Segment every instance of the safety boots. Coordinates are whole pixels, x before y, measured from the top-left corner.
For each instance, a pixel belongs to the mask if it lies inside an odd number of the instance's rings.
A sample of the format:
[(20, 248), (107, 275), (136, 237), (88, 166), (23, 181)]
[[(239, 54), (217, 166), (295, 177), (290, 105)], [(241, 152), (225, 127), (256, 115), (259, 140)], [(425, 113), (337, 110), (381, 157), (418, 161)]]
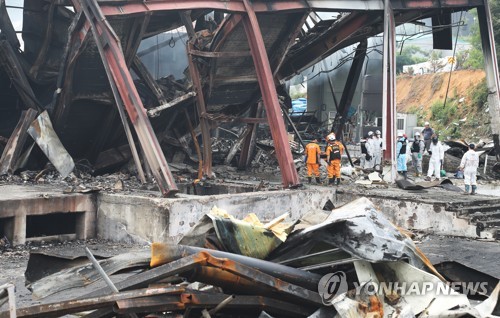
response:
[(476, 189), (477, 191), (477, 186), (476, 185), (472, 185), (472, 190), (471, 195), (473, 195), (477, 194)]
[(340, 184), (341, 178), (337, 178), (336, 186), (337, 185), (338, 186)]
[(320, 177), (316, 177), (316, 182), (317, 184), (321, 184), (321, 182)]
[(335, 179), (336, 179), (334, 176), (333, 178), (329, 178), (329, 182), (328, 183), (329, 185), (333, 185), (335, 183)]
[(312, 181), (312, 177), (308, 177), (308, 182), (310, 185)]
[(470, 186), (469, 185), (465, 185), (465, 194), (469, 194)]

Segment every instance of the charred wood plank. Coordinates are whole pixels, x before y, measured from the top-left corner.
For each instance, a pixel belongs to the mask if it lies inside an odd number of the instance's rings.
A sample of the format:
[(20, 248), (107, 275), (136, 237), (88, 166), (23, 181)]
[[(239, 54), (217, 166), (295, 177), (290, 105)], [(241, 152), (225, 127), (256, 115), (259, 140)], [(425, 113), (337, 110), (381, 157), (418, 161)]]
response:
[(139, 58), (140, 57), (135, 56), (132, 64), (132, 68), (137, 74), (145, 83), (146, 85), (151, 91), (155, 96), (159, 104), (162, 105), (167, 103), (166, 99), (161, 88), (149, 72), (146, 67)]
[(12, 174), (14, 171), (28, 134), (27, 132), (28, 128), (38, 113), (35, 109), (28, 109), (27, 111), (23, 111), (20, 119), (6, 145), (0, 160), (0, 175), (8, 174)]
[(155, 117), (159, 115), (161, 111), (175, 106), (192, 98), (196, 96), (196, 92), (190, 92), (177, 98), (169, 102), (166, 102), (157, 107), (149, 109), (147, 112), (150, 117)]
[[(257, 123), (249, 124), (251, 131), (247, 136), (241, 150), (239, 163), (238, 166), (240, 170), (250, 165), (252, 155), (254, 151), (255, 147), (255, 143), (257, 134), (258, 126), (259, 123), (255, 122)], [(263, 113), (263, 102), (259, 102), (252, 108), (251, 114), (255, 116), (255, 119), (265, 119), (261, 118)]]

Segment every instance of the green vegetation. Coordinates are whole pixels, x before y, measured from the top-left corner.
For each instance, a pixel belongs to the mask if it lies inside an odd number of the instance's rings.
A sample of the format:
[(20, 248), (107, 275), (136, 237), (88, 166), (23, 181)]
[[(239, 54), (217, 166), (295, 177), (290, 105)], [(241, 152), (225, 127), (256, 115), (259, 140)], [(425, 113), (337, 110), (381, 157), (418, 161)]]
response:
[(487, 102), (488, 91), (486, 84), (486, 80), (484, 80), (472, 87), (460, 97), (455, 90), (453, 96), (448, 98), (445, 106), (443, 101), (438, 101), (432, 104), (427, 115), (423, 109), (415, 107), (410, 108), (408, 112), (413, 113), (418, 115), (419, 120), (418, 124), (422, 126), (422, 122), (425, 118), (429, 118), (431, 125), (442, 138), (464, 138), (469, 140), (477, 136), (486, 136), (490, 134), (490, 118), (484, 107)]
[(403, 72), (403, 65), (409, 65), (424, 62), (428, 60), (425, 56), (428, 54), (426, 52), (417, 46), (411, 45), (403, 47), (401, 53), (396, 55), (396, 71), (398, 74)]

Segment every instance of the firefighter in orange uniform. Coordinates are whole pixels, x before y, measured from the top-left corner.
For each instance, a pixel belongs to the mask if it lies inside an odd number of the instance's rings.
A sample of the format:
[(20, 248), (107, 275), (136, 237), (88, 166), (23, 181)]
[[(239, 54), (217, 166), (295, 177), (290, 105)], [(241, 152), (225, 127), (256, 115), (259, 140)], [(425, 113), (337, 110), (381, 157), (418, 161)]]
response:
[(335, 134), (330, 134), (328, 137), (328, 145), (326, 151), (327, 160), (328, 166), (328, 172), (329, 184), (334, 184), (337, 179), (336, 184), (339, 185), (341, 177), (340, 173), (341, 161), (341, 157), (344, 151), (344, 147), (343, 147), (342, 143), (337, 140)]
[(315, 137), (310, 143), (306, 145), (305, 150), (306, 158), (305, 158), (307, 166), (308, 180), (309, 184), (311, 184), (313, 172), (317, 181), (318, 185), (321, 181), (320, 180), (319, 164), (320, 162), (320, 155), (321, 151), (319, 146), (317, 143), (318, 141)]

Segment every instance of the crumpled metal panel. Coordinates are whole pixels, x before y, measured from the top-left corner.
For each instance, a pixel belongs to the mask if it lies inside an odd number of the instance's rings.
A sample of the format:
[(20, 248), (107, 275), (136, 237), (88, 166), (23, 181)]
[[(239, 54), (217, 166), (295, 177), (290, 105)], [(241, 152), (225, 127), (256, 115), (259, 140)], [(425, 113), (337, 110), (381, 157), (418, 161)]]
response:
[(43, 111), (32, 123), (28, 129), (28, 132), (43, 152), (58, 171), (64, 179), (66, 177), (74, 170), (75, 166), (73, 159), (64, 147), (55, 132), (48, 114), (47, 111)]
[(273, 250), (283, 242), (271, 231), (262, 227), (258, 227), (243, 221), (219, 217), (213, 217), (213, 223), (218, 237), (220, 241), (229, 252), (256, 258), (263, 259)]
[(274, 255), (298, 254), (305, 243), (309, 243), (311, 239), (336, 246), (358, 258), (371, 262), (394, 261), (408, 259), (411, 264), (418, 268), (427, 268), (440, 278), (442, 278), (422, 252), (418, 248), (411, 239), (403, 234), (377, 210), (371, 201), (366, 198), (360, 198), (337, 209), (333, 210), (326, 220), (318, 225), (312, 226), (292, 236), (275, 251)]

